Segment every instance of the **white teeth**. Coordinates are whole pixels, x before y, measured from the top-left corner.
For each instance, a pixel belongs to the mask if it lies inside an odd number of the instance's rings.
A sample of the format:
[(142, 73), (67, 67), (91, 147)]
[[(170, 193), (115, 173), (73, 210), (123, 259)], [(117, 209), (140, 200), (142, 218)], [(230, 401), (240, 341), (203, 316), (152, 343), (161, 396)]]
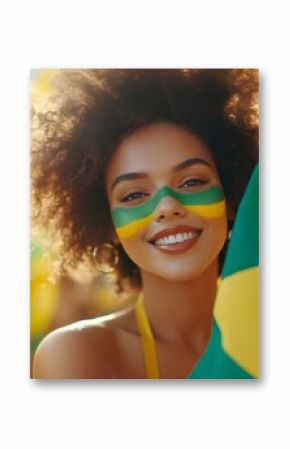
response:
[(158, 239), (153, 243), (157, 246), (165, 246), (172, 245), (177, 243), (181, 243), (188, 240), (192, 239), (199, 235), (199, 232), (190, 232), (186, 233), (179, 233), (175, 235), (170, 235), (163, 238)]
[(175, 236), (170, 235), (168, 238), (168, 240), (169, 244), (173, 244), (176, 243), (176, 239)]

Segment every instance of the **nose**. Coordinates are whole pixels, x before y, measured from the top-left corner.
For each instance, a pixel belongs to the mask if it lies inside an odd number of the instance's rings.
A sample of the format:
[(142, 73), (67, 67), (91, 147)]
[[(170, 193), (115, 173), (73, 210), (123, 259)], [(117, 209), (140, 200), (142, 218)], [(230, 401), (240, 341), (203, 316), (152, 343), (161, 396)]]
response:
[(158, 222), (162, 222), (180, 217), (180, 218), (185, 216), (187, 212), (180, 202), (175, 199), (171, 197), (164, 197), (159, 203), (155, 209), (154, 214), (154, 220)]

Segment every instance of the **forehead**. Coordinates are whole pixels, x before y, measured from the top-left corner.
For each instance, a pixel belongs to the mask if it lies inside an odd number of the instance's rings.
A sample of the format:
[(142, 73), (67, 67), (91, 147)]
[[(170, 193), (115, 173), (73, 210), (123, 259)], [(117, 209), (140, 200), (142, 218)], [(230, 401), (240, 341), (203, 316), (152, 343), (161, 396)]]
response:
[(176, 165), (189, 158), (194, 157), (203, 159), (214, 166), (214, 162), (211, 155), (206, 146), (201, 139), (180, 126), (169, 123), (156, 123), (141, 128), (125, 138), (116, 149), (109, 163), (107, 173), (107, 178), (110, 179), (121, 174), (129, 172), (139, 172), (158, 173), (160, 170), (165, 171), (171, 170)]

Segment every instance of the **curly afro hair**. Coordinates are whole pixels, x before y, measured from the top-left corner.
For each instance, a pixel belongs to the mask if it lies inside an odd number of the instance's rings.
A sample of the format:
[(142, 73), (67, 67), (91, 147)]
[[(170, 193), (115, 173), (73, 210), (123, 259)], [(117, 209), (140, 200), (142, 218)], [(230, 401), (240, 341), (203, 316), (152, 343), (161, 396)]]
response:
[(33, 213), (37, 222), (46, 226), (50, 223), (61, 233), (64, 249), (64, 266), (74, 266), (86, 256), (94, 265), (93, 248), (103, 243), (110, 243), (116, 246), (120, 254), (118, 268), (119, 286), (125, 277), (137, 286), (141, 284), (139, 269), (128, 257), (121, 246), (112, 242), (113, 228), (109, 206), (104, 187), (104, 174), (113, 151), (123, 138), (134, 132), (137, 128), (159, 121), (173, 122), (200, 136), (208, 146), (216, 163), (227, 199), (232, 210), (236, 211), (248, 179), (258, 158), (258, 71), (254, 69), (85, 69), (77, 70), (63, 69), (56, 73), (50, 98), (43, 110), (32, 107), (31, 121), (32, 125), (31, 180), (34, 198)]

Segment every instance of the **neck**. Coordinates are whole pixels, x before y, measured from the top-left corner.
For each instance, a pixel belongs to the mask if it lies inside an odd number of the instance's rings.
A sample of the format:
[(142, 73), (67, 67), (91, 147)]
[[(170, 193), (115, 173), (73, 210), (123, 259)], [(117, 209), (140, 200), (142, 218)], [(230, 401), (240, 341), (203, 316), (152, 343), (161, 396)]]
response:
[(182, 282), (172, 282), (163, 279), (148, 272), (142, 271), (143, 290), (144, 298), (144, 304), (146, 311), (155, 339), (167, 343), (184, 343), (192, 346), (203, 345), (208, 339), (210, 333), (212, 321), (218, 275), (218, 264), (216, 259), (200, 276), (190, 281)]

